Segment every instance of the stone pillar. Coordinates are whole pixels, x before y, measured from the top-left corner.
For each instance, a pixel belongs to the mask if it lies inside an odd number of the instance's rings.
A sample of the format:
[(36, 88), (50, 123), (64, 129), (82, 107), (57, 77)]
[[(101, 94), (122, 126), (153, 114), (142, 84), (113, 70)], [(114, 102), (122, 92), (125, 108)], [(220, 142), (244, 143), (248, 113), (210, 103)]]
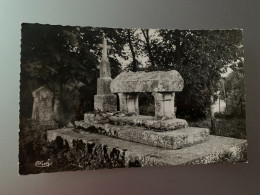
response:
[(171, 118), (176, 118), (175, 113), (174, 103), (175, 97), (175, 92), (169, 93), (164, 93), (154, 92), (152, 95), (154, 96), (155, 104), (155, 116), (165, 116)]
[(123, 111), (133, 113), (133, 112), (139, 114), (139, 102), (138, 100), (139, 94), (133, 93), (134, 94), (124, 93), (118, 93), (119, 97), (120, 105), (120, 111)]
[(120, 112), (121, 111), (127, 111), (127, 101), (126, 94), (122, 93), (118, 93), (119, 99)]
[(155, 110), (155, 116), (162, 116), (164, 115), (163, 108), (163, 103), (162, 98), (163, 100), (163, 94), (161, 93), (157, 93), (155, 92), (151, 94), (154, 96)]
[(139, 113), (139, 94), (140, 93), (136, 94), (135, 99), (135, 111), (138, 115)]
[(135, 99), (135, 95), (133, 94), (128, 94), (126, 95), (127, 101), (127, 112), (132, 112), (130, 113), (136, 112), (136, 108), (135, 103), (136, 102)]
[(111, 47), (107, 45), (107, 41), (104, 37), (103, 42), (103, 44), (99, 46), (102, 48), (102, 55), (101, 64), (98, 66), (100, 70), (100, 78), (98, 78), (97, 83), (97, 95), (94, 96), (94, 108), (96, 111), (107, 112), (113, 112), (117, 111), (117, 99), (116, 95), (112, 94), (110, 90), (110, 86), (112, 79), (111, 80), (111, 75), (110, 64), (107, 57), (107, 49), (111, 48)]

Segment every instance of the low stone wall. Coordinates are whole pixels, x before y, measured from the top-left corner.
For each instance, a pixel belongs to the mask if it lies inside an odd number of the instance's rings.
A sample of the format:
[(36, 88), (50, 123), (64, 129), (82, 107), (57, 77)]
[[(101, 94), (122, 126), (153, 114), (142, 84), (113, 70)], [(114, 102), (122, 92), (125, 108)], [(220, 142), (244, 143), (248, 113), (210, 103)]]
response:
[[(61, 129), (48, 131), (48, 142), (57, 142), (58, 140), (60, 146), (65, 146), (71, 149), (68, 155), (72, 154), (72, 162), (76, 162), (81, 169), (95, 169), (108, 168), (131, 167), (178, 165), (198, 164), (219, 163), (230, 162), (234, 163), (239, 162), (246, 162), (247, 160), (246, 152), (247, 148), (247, 144), (246, 140), (241, 140), (232, 138), (228, 138), (216, 136), (210, 136), (208, 141), (203, 143), (194, 145), (190, 147), (177, 150), (170, 150), (118, 139), (86, 132), (79, 130), (69, 128), (71, 129)], [(66, 159), (62, 159), (66, 164)]]
[[(169, 165), (166, 163), (164, 163), (159, 160), (156, 160), (156, 156), (152, 155), (137, 155), (137, 154), (122, 148), (112, 146), (105, 144), (97, 139), (81, 139), (82, 135), (74, 131), (74, 133), (70, 130), (63, 129), (69, 134), (60, 133), (60, 131), (53, 130), (48, 132), (48, 140), (50, 144), (56, 145), (56, 149), (60, 149), (61, 151), (66, 147), (70, 148), (70, 153), (73, 153), (74, 158), (71, 163), (77, 163), (79, 168), (84, 169), (93, 169), (112, 168), (135, 167), (150, 166)], [(64, 159), (64, 161), (68, 161), (70, 159)], [(68, 154), (65, 155), (68, 156)]]

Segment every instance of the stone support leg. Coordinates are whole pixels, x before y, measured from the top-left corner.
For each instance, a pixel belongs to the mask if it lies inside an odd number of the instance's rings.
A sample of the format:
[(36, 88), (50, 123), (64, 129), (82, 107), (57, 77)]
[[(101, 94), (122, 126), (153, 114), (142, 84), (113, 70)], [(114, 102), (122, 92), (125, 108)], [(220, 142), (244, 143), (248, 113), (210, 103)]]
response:
[(126, 94), (122, 93), (118, 93), (119, 99), (119, 103), (120, 111), (127, 111), (127, 103)]
[(154, 96), (155, 104), (155, 116), (165, 116), (169, 118), (176, 118), (175, 113), (174, 103), (175, 99), (175, 94), (174, 92), (170, 93), (164, 93), (154, 92), (152, 95)]

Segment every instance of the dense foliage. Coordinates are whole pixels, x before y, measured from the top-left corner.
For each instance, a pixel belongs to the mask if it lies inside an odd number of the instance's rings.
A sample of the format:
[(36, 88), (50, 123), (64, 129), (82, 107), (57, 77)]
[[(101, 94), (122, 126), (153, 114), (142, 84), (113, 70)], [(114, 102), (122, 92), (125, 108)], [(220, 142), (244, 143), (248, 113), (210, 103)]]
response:
[(244, 74), (237, 72), (233, 72), (229, 74), (225, 81), (225, 86), (227, 97), (226, 102), (227, 100), (227, 105), (226, 110), (227, 114), (228, 114), (235, 117), (245, 117), (245, 85)]

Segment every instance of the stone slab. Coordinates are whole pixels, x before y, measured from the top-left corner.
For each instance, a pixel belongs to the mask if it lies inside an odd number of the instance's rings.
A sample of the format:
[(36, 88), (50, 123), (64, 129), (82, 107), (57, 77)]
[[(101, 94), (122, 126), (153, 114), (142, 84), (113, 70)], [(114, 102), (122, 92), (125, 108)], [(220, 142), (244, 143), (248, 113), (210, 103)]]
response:
[(83, 121), (75, 121), (75, 126), (78, 128), (82, 128), (88, 131), (93, 132), (97, 132), (97, 133), (113, 137), (131, 141), (149, 145), (154, 146), (160, 147), (168, 149), (177, 149), (189, 146), (198, 143), (205, 141), (209, 135), (209, 130), (205, 128), (199, 128), (191, 127), (180, 129), (173, 131), (158, 132), (152, 131), (143, 127), (131, 126), (127, 125), (123, 126), (114, 125), (110, 124), (92, 123), (87, 123)]
[(232, 162), (232, 163), (244, 161), (246, 158), (247, 144), (246, 140), (231, 138), (210, 135), (208, 141), (203, 143), (197, 144), (193, 146), (176, 150), (169, 150), (161, 148), (128, 141), (95, 134), (86, 132), (77, 132), (72, 129), (59, 129), (57, 130), (52, 130), (47, 132), (47, 138), (50, 142), (55, 140), (58, 136), (67, 141), (70, 147), (73, 147), (73, 141), (81, 140), (85, 143), (96, 144), (100, 144), (102, 147), (105, 146), (110, 150), (114, 148), (120, 149), (121, 153), (120, 155), (123, 155), (125, 166), (128, 167), (130, 162), (137, 161), (140, 163), (140, 166), (149, 166), (172, 165), (202, 164), (215, 163)]
[(142, 126), (155, 131), (170, 131), (182, 128), (184, 128), (188, 127), (188, 124), (186, 120), (177, 118), (170, 119), (166, 119), (162, 120), (163, 119), (157, 119), (156, 117), (148, 116), (136, 115), (138, 116), (127, 116), (123, 117), (113, 116), (110, 117), (110, 122), (117, 125), (127, 125)]
[(182, 90), (184, 86), (184, 81), (181, 75), (177, 71), (173, 70), (169, 71), (154, 71), (150, 72), (140, 71), (134, 72), (128, 71), (130, 72), (124, 72), (118, 75), (111, 83), (110, 88), (112, 93), (122, 93), (145, 92), (169, 92), (182, 91)]

